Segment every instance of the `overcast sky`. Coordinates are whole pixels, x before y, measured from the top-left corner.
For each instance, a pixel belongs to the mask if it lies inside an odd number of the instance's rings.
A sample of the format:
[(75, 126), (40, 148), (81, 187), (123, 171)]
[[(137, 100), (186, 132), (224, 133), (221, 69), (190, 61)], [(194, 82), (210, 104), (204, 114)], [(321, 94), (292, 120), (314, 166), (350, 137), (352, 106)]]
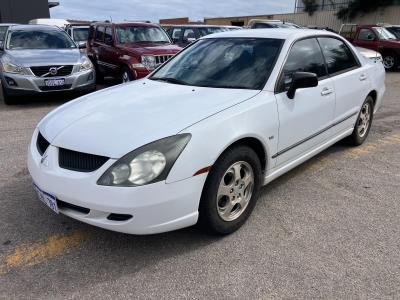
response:
[(52, 18), (93, 20), (104, 20), (112, 18), (114, 21), (133, 20), (144, 20), (157, 21), (162, 18), (188, 17), (192, 20), (200, 20), (206, 17), (235, 16), (266, 14), (293, 12), (295, 0), (224, 0), (220, 1), (214, 0), (59, 0), (60, 5), (50, 9)]

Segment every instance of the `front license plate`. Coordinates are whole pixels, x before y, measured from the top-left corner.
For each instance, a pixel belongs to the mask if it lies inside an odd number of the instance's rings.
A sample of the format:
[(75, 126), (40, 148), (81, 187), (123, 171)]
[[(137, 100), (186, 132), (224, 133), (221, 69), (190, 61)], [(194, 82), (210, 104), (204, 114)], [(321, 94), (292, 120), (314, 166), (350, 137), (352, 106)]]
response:
[(65, 79), (63, 78), (59, 79), (49, 79), (45, 80), (45, 85), (49, 87), (62, 86), (65, 84)]
[(39, 200), (43, 202), (45, 204), (56, 213), (59, 214), (56, 197), (48, 193), (43, 191), (34, 183), (33, 184), (34, 188), (38, 196)]

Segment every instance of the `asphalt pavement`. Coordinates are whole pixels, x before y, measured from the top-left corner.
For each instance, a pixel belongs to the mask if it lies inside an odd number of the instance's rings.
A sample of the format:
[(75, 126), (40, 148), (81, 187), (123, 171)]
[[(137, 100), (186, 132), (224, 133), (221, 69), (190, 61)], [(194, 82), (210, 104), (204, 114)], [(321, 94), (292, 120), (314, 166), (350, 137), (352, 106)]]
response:
[(400, 299), (400, 72), (387, 75), (387, 91), (382, 109), (376, 116), (368, 141), (362, 147), (354, 148), (339, 143), (265, 187), (250, 219), (238, 232), (226, 237), (209, 236), (194, 228), (152, 236), (133, 236), (103, 230), (53, 213), (36, 198), (26, 166), (27, 147), (36, 124), (48, 112), (72, 98), (70, 97), (36, 97), (25, 99), (21, 105), (7, 106), (0, 102), (0, 299), (110, 299), (114, 298), (147, 299)]

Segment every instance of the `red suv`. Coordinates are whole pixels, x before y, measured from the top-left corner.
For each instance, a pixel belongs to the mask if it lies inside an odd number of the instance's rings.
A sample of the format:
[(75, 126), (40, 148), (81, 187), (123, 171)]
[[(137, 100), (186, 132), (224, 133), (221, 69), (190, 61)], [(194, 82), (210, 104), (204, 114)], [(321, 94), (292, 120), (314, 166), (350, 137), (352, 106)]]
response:
[(97, 80), (102, 81), (106, 75), (118, 78), (123, 82), (139, 79), (145, 77), (157, 67), (165, 62), (182, 49), (180, 47), (173, 45), (169, 37), (162, 28), (157, 25), (148, 23), (93, 23), (90, 28), (88, 42), (87, 54), (96, 68)]

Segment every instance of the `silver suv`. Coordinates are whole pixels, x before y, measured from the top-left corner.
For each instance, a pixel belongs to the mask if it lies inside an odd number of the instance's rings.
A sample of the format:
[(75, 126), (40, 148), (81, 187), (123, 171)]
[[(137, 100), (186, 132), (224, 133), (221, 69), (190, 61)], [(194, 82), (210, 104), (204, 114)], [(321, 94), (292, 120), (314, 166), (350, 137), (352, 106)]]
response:
[(3, 91), (4, 100), (6, 104), (11, 104), (15, 100), (15, 96), (43, 93), (66, 91), (91, 91), (95, 89), (95, 75), (93, 66), (86, 54), (82, 53), (65, 31), (54, 26), (36, 25), (18, 25), (9, 27), (4, 43), (0, 43), (0, 78)]

